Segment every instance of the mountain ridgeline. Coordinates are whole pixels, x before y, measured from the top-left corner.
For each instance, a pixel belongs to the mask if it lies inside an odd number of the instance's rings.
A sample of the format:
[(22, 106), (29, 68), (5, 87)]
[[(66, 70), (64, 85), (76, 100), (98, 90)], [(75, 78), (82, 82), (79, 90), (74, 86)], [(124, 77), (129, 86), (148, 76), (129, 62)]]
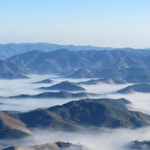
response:
[(0, 112), (0, 127), (1, 125), (0, 134), (0, 139), (7, 139), (24, 137), (28, 135), (32, 135), (32, 130), (37, 128), (46, 129), (50, 129), (64, 131), (76, 131), (85, 130), (89, 128), (98, 129), (102, 127), (107, 128), (122, 128), (120, 127), (129, 128), (135, 128), (142, 127), (150, 125), (150, 116), (142, 113), (141, 112), (131, 111), (127, 109), (126, 105), (130, 102), (125, 99), (116, 99), (118, 100), (102, 98), (104, 99), (85, 99), (77, 101), (73, 101), (60, 105), (47, 108), (36, 109), (28, 112)]
[[(79, 78), (100, 78), (104, 82), (124, 83), (128, 82), (135, 83), (144, 83), (150, 81), (150, 50), (118, 50), (103, 50), (99, 51), (95, 50), (82, 51), (72, 51), (64, 49), (56, 50), (57, 51), (46, 52), (35, 50), (31, 51), (11, 57), (5, 60), (4, 62), (0, 61), (1, 66), (3, 62), (3, 67), (0, 76), (2, 78), (10, 78), (7, 74), (9, 74), (11, 69), (12, 76), (17, 78), (16, 74), (21, 74), (24, 78), (24, 75), (29, 74), (60, 74), (66, 77)], [(17, 66), (17, 70), (13, 67), (10, 66)], [(8, 65), (8, 63), (11, 64), (12, 65)], [(4, 77), (4, 73), (6, 74)]]
[[(51, 131), (55, 131), (67, 133), (77, 133), (81, 131), (95, 131), (101, 132), (101, 130), (126, 128), (132, 130), (142, 127), (142, 128), (150, 126), (150, 115), (137, 111), (133, 109), (129, 109), (133, 101), (121, 96), (132, 93), (137, 94), (141, 93), (146, 94), (150, 92), (150, 49), (139, 50), (128, 48), (121, 49), (105, 48), (86, 46), (76, 46), (70, 45), (66, 46), (54, 44), (43, 43), (27, 44), (12, 44), (0, 45), (0, 79), (25, 79), (18, 82), (23, 81), (23, 85), (26, 86), (25, 89), (18, 90), (16, 96), (9, 94), (7, 97), (7, 93), (3, 95), (3, 87), (1, 87), (1, 93), (0, 97), (2, 101), (0, 104), (2, 108), (7, 106), (7, 102), (10, 109), (1, 109), (0, 114), (0, 149), (7, 150), (33, 149), (36, 150), (41, 149), (64, 150), (72, 149), (73, 150), (86, 150), (86, 148), (78, 144), (74, 144), (61, 142), (48, 143), (44, 142), (39, 144), (33, 142), (31, 145), (23, 145), (18, 141), (24, 141), (32, 139), (36, 139), (36, 133), (39, 129), (40, 133), (43, 129), (51, 135)], [(127, 149), (137, 149), (141, 150), (145, 145), (149, 148), (149, 141), (133, 141), (127, 145)], [(26, 111), (17, 108), (23, 105), (29, 101), (35, 105), (35, 100), (41, 104), (33, 108)], [(43, 75), (58, 75), (58, 77), (62, 77), (62, 79), (55, 78), (43, 78), (36, 82), (36, 76), (30, 76), (30, 74)], [(126, 84), (116, 87), (115, 93), (111, 88), (110, 92), (101, 93), (101, 89), (110, 86), (110, 88), (116, 84)], [(115, 94), (121, 95), (118, 99), (109, 98), (111, 95), (116, 96)], [(16, 80), (11, 81), (12, 88), (15, 88)], [(10, 110), (11, 105), (16, 106), (15, 110)], [(103, 83), (114, 83), (114, 85), (102, 84)], [(11, 92), (11, 88), (6, 88), (7, 91)], [(12, 100), (12, 105), (8, 102)], [(55, 105), (51, 105), (55, 100)], [(48, 102), (51, 106), (46, 106)], [(11, 142), (6, 143), (9, 139)], [(95, 89), (96, 93), (92, 93)], [(18, 143), (13, 142), (17, 140)], [(32, 82), (30, 80), (34, 78)], [(60, 100), (56, 102), (56, 99)], [(18, 104), (18, 102), (23, 104)]]
[(132, 85), (118, 91), (116, 92), (121, 93), (125, 93), (125, 94), (129, 93), (136, 92), (149, 93), (150, 91), (150, 85), (148, 84), (134, 84), (136, 85)]
[(110, 50), (114, 48), (106, 47), (107, 48), (103, 47), (89, 46), (85, 46), (69, 45), (64, 45), (48, 43), (38, 42), (40, 43), (12, 43), (4, 44), (0, 44), (0, 58), (6, 58), (16, 55), (27, 52), (34, 50), (39, 50), (44, 52), (48, 52), (60, 49), (68, 49), (73, 51), (82, 50), (106, 50), (104, 49)]

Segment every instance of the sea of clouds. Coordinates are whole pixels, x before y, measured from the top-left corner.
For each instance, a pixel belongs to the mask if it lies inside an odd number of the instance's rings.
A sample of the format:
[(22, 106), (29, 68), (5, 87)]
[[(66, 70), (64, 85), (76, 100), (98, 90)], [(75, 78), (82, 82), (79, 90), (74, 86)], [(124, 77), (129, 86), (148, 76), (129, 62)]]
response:
[[(38, 129), (34, 131), (34, 136), (29, 138), (16, 140), (4, 141), (0, 140), (1, 149), (7, 145), (24, 145), (26, 142), (26, 145), (34, 145), (39, 144), (50, 143), (58, 141), (71, 142), (71, 143), (84, 145), (91, 150), (99, 150), (97, 149), (106, 150), (129, 150), (125, 145), (130, 142), (136, 140), (150, 140), (150, 126), (145, 128), (133, 129), (99, 129), (99, 131), (90, 130), (71, 133), (69, 132), (56, 131), (46, 130), (42, 130)], [(45, 75), (47, 76), (29, 75), (29, 79), (9, 80), (0, 80), (0, 110), (19, 111), (29, 111), (38, 108), (48, 107), (63, 104), (70, 101), (75, 99), (53, 99), (49, 98), (45, 99), (40, 99), (28, 98), (22, 99), (2, 98), (5, 97), (14, 96), (22, 94), (28, 94), (32, 95), (40, 93), (45, 92), (45, 91), (38, 89), (39, 87), (48, 86), (67, 80), (72, 82), (77, 83), (90, 80), (91, 79), (72, 79), (60, 78), (57, 76), (53, 76)], [(89, 85), (81, 84), (82, 87), (86, 89), (86, 91), (90, 93), (95, 93), (99, 95), (94, 98), (110, 98), (112, 99), (125, 98), (131, 102), (128, 106), (129, 109), (143, 112), (150, 115), (150, 93), (144, 94), (146, 93), (140, 93), (136, 92), (127, 94), (120, 94), (116, 93), (116, 91), (126, 87), (130, 84), (117, 84), (119, 85), (112, 84), (108, 84), (100, 83), (95, 85)], [(50, 84), (36, 84), (34, 83), (46, 79), (50, 79), (54, 82)]]

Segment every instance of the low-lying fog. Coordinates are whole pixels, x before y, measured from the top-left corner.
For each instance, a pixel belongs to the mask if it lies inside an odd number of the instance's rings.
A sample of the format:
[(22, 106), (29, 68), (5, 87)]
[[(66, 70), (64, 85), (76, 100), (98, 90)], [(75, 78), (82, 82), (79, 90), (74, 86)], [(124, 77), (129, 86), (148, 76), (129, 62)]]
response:
[[(37, 75), (31, 75), (30, 74), (29, 79), (9, 80), (0, 80), (0, 96), (5, 97), (14, 96), (22, 94), (27, 94), (32, 95), (41, 93), (47, 91), (38, 89), (40, 87), (47, 87), (63, 81), (68, 81), (76, 83), (83, 82), (91, 79), (75, 79), (59, 78), (58, 76), (42, 75), (43, 76)], [(6, 110), (23, 111), (27, 111), (41, 107), (48, 107), (56, 105), (59, 105), (70, 101), (74, 99), (55, 99), (57, 98), (50, 99), (42, 98), (44, 99), (24, 98), (25, 99), (0, 98), (0, 104), (1, 102), (0, 109), (2, 110)], [(97, 93), (101, 95), (102, 94), (111, 93), (117, 90), (127, 86), (128, 85), (118, 85), (104, 84), (90, 85), (86, 85), (82, 84), (81, 86), (86, 89), (86, 92), (93, 93)], [(47, 84), (48, 83), (42, 84), (44, 83), (36, 84), (36, 82), (44, 80), (45, 79), (50, 79), (54, 82)]]
[[(0, 80), (0, 96), (6, 97), (10, 96), (14, 96), (22, 94), (27, 94), (32, 95), (41, 93), (46, 91), (38, 89), (40, 87), (45, 87), (53, 85), (67, 80), (72, 82), (77, 83), (90, 80), (91, 79), (75, 79), (59, 78), (58, 76), (50, 75), (41, 75), (43, 76), (37, 75), (31, 75), (30, 74), (29, 79), (9, 80)], [(114, 84), (110, 84), (98, 83), (100, 84), (92, 85), (87, 85), (83, 84), (79, 85), (86, 89), (86, 92), (99, 94), (100, 95), (96, 98), (104, 98), (104, 97), (116, 99), (117, 98), (125, 98), (132, 102), (129, 106), (130, 109), (144, 112), (150, 114), (150, 103), (149, 96), (150, 98), (150, 93), (144, 94), (146, 93), (136, 93), (138, 92), (127, 94), (119, 94), (113, 93), (116, 91), (128, 86), (130, 84), (117, 84), (119, 85)], [(59, 99), (53, 98), (45, 99), (47, 98), (40, 99), (28, 98), (20, 99), (0, 98), (0, 110), (6, 110), (23, 111), (27, 111), (38, 108), (43, 107), (48, 107), (56, 105), (60, 105), (75, 99)], [(54, 82), (47, 84), (48, 83), (42, 84), (44, 83), (36, 84), (36, 82), (44, 80), (45, 79), (50, 79)]]
[(150, 136), (150, 129), (148, 126), (147, 128), (135, 129), (102, 129), (98, 132), (93, 130), (89, 131), (81, 131), (76, 133), (58, 132), (59, 131), (55, 132), (53, 131), (48, 134), (45, 133), (49, 133), (47, 131), (43, 132), (44, 131), (37, 130), (36, 135), (34, 139), (37, 143), (43, 142), (47, 141), (47, 142), (51, 141), (54, 142), (59, 140), (62, 141), (68, 141), (75, 144), (79, 144), (78, 143), (85, 146), (91, 150), (127, 150), (127, 147), (124, 147), (126, 144), (134, 140), (138, 140), (137, 139), (141, 141), (144, 140), (149, 140)]
[[(93, 130), (84, 131), (76, 132), (72, 133), (59, 131), (43, 130), (36, 130), (33, 137), (23, 139), (15, 140), (10, 140), (6, 142), (1, 140), (0, 141), (0, 148), (3, 148), (7, 146), (18, 145), (22, 146), (31, 145), (37, 145), (49, 143), (58, 142), (56, 141), (70, 142), (74, 144), (79, 144), (83, 145), (89, 149), (90, 150), (130, 150), (125, 146), (132, 141), (137, 140), (143, 141), (144, 140), (149, 140), (150, 134), (150, 129), (148, 126), (147, 128), (133, 129), (103, 129), (98, 132)], [(73, 149), (68, 149), (71, 150)], [(149, 149), (144, 149), (147, 150)]]
[[(106, 129), (102, 131), (98, 132), (92, 131), (88, 131), (73, 133), (54, 131), (46, 131), (36, 130), (35, 133), (34, 138), (30, 139), (25, 139), (17, 141), (10, 141), (6, 143), (0, 140), (0, 144), (1, 148), (5, 146), (9, 143), (9, 144), (13, 143), (13, 145), (18, 144), (22, 145), (28, 144), (32, 144), (30, 145), (36, 144), (49, 143), (59, 141), (70, 142), (76, 144), (81, 144), (87, 146), (91, 150), (126, 150), (128, 149), (123, 147), (125, 144), (134, 140), (150, 140), (150, 128), (132, 129)], [(23, 94), (28, 94), (32, 95), (45, 92), (36, 88), (52, 85), (66, 80), (77, 83), (89, 80), (90, 79), (70, 79), (60, 78), (56, 76), (45, 76), (29, 75), (30, 79), (10, 80), (0, 80), (0, 96), (6, 97), (18, 95)], [(99, 94), (98, 98), (114, 98), (112, 99), (121, 98), (125, 98), (132, 102), (128, 107), (133, 110), (137, 110), (145, 113), (150, 114), (150, 93), (144, 94), (146, 93), (136, 93), (138, 92), (127, 94), (117, 94), (114, 92), (128, 86), (128, 84), (117, 85), (113, 84), (104, 84), (100, 83), (96, 85), (89, 85), (81, 84), (81, 86), (86, 89), (86, 92)], [(0, 110), (28, 111), (34, 109), (42, 107), (48, 107), (63, 104), (73, 99), (40, 99), (28, 98), (24, 99), (0, 98)], [(34, 83), (46, 79), (50, 79), (54, 82), (50, 84), (36, 84)]]
[(127, 99), (132, 103), (128, 105), (128, 107), (130, 110), (139, 111), (150, 115), (150, 93), (142, 93), (134, 92), (136, 93), (124, 94), (114, 94), (106, 95), (107, 98), (114, 98), (112, 99), (122, 98), (122, 97)]

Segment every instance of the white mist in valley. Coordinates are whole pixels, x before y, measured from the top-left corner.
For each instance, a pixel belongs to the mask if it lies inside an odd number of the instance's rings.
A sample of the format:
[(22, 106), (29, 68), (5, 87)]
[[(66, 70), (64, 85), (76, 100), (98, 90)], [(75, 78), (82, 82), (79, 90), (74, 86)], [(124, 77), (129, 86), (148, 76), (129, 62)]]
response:
[[(36, 98), (38, 99), (32, 98), (8, 98), (8, 97), (13, 96), (22, 95), (20, 94), (30, 95), (34, 95), (39, 94), (44, 92), (48, 92), (50, 90), (43, 90), (38, 88), (44, 87), (48, 87), (54, 85), (63, 81), (68, 81), (77, 83), (80, 82), (86, 81), (89, 79), (73, 79), (61, 78), (57, 76), (53, 75), (30, 75), (28, 77), (30, 78), (26, 79), (22, 79), (6, 80), (0, 80), (0, 110), (3, 111), (23, 111), (28, 111), (39, 108), (44, 108), (63, 104), (76, 99), (72, 99), (54, 98)], [(50, 79), (54, 82), (50, 83), (37, 83), (38, 82), (46, 79)], [(3, 98), (3, 97), (7, 97), (7, 98)], [(55, 92), (57, 91), (52, 91)]]
[[(0, 145), (4, 147), (7, 145), (13, 146), (14, 145), (36, 145), (55, 142), (60, 141), (66, 142), (70, 142), (74, 144), (80, 144), (85, 146), (91, 150), (96, 150), (100, 149), (105, 150), (127, 150), (127, 147), (123, 147), (130, 142), (136, 140), (150, 140), (150, 126), (145, 128), (133, 129), (107, 129), (91, 130), (76, 132), (71, 133), (71, 132), (56, 131), (50, 130), (42, 130), (38, 129), (34, 131), (34, 136), (29, 138), (22, 139), (16, 140), (4, 141), (0, 140)], [(0, 99), (0, 110), (17, 111), (29, 111), (33, 109), (40, 108), (44, 108), (57, 105), (60, 105), (73, 100), (79, 100), (77, 99), (68, 99), (46, 98), (41, 98), (37, 99), (33, 98), (1, 98), (3, 97), (14, 96), (22, 94), (27, 94), (32, 95), (41, 93), (46, 91), (38, 89), (40, 87), (47, 87), (67, 80), (71, 82), (78, 83), (90, 80), (88, 79), (72, 79), (60, 78), (57, 76), (51, 76), (47, 75), (45, 76), (29, 75), (30, 79), (10, 80), (0, 80), (1, 84), (0, 85), (0, 96), (2, 96)], [(85, 88), (87, 93), (95, 93), (100, 95), (94, 98), (110, 98), (112, 99), (125, 98), (132, 103), (128, 105), (129, 109), (139, 111), (150, 114), (150, 109), (149, 111), (150, 105), (150, 94), (141, 93), (119, 94), (115, 93), (116, 91), (126, 87), (131, 84), (117, 84), (119, 85), (111, 84), (106, 84), (101, 83), (94, 85), (78, 84), (82, 87)], [(36, 84), (34, 83), (45, 79), (50, 79), (54, 81), (52, 83), (44, 84), (45, 83)]]
[(60, 105), (70, 101), (70, 99), (54, 99), (56, 98), (50, 99), (45, 98), (41, 99), (29, 98), (18, 99), (17, 97), (17, 99), (13, 98), (15, 99), (10, 98), (9, 100), (9, 98), (7, 99), (1, 98), (0, 101), (1, 102), (0, 106), (0, 110), (3, 111), (15, 111), (26, 112), (34, 109), (41, 108), (45, 108), (57, 105)]
[[(70, 99), (46, 98), (37, 98), (39, 99), (31, 98), (20, 98), (22, 99), (14, 98), (3, 98), (1, 97), (6, 97), (19, 95), (22, 94), (33, 95), (49, 91), (47, 90), (38, 89), (41, 87), (48, 87), (61, 82), (64, 81), (68, 81), (76, 83), (84, 82), (89, 80), (91, 79), (80, 79), (62, 78), (58, 76), (52, 75), (29, 75), (29, 79), (4, 80), (0, 80), (0, 97), (1, 95), (0, 102), (0, 110), (4, 110), (23, 111), (27, 111), (38, 108), (42, 108), (49, 107), (66, 103), (73, 100), (77, 100), (79, 99), (74, 99), (68, 98)], [(89, 96), (89, 98), (110, 98), (112, 99), (125, 98), (131, 102), (130, 106), (129, 104), (129, 109), (133, 110), (142, 111), (142, 112), (150, 114), (150, 109), (149, 111), (150, 103), (150, 99), (149, 101), (150, 94), (140, 93), (120, 94), (114, 93), (117, 91), (130, 85), (132, 84), (113, 84), (99, 83), (94, 85), (78, 84), (85, 89), (87, 93), (94, 93), (99, 95), (97, 97)], [(36, 84), (36, 83), (45, 79), (50, 79), (54, 82), (43, 84), (45, 83), (40, 83)]]
[[(42, 86), (48, 86), (47, 84), (34, 84), (37, 82), (48, 78), (49, 79), (53, 78), (57, 78), (57, 76), (45, 75), (30, 75), (29, 74), (28, 79), (15, 79), (11, 80), (3, 79), (0, 80), (0, 96), (6, 96), (4, 97), (11, 96), (15, 96), (21, 94), (38, 94), (40, 90), (38, 90), (36, 89)], [(48, 85), (50, 86), (51, 84)]]
[(80, 85), (88, 91), (86, 92), (93, 93), (102, 95), (106, 94), (110, 94), (116, 92), (116, 91), (126, 87), (132, 84), (113, 84), (101, 83), (97, 83), (99, 84), (95, 84), (89, 85), (82, 84)]
[(111, 94), (105, 95), (105, 97), (115, 99), (121, 98), (125, 98), (131, 102), (131, 103), (127, 105), (129, 109), (135, 111), (139, 111), (150, 115), (150, 93), (145, 93), (133, 92), (135, 93), (123, 94)]
[[(79, 144), (84, 146), (90, 150), (96, 150), (100, 149), (105, 150), (128, 150), (130, 149), (126, 146), (132, 141), (138, 140), (141, 141), (145, 140), (149, 140), (150, 134), (150, 127), (144, 127), (146, 128), (132, 129), (99, 129), (99, 131), (95, 130), (90, 130), (90, 129), (85, 131), (69, 132), (50, 130), (44, 130), (38, 129), (34, 130), (34, 134), (32, 137), (16, 140), (10, 140), (6, 142), (0, 140), (0, 143), (3, 143), (3, 146), (8, 145), (10, 146), (15, 145), (21, 146), (30, 145), (39, 145), (49, 143), (58, 142), (56, 141), (69, 142), (75, 144)], [(68, 149), (71, 150), (73, 149)]]
[(2, 80), (1, 78), (0, 83), (1, 83), (0, 86), (0, 109), (1, 111), (5, 110), (12, 111), (27, 111), (38, 108), (43, 107), (47, 107), (50, 102), (51, 101), (44, 99), (40, 100), (30, 98), (26, 99), (10, 98), (2, 98), (5, 97), (14, 96), (22, 94), (27, 94), (31, 95), (38, 94), (41, 92), (38, 88), (42, 86), (46, 86), (48, 85), (40, 84), (34, 84), (37, 82), (42, 80), (46, 78), (53, 78), (50, 76), (46, 76), (30, 75), (28, 79), (22, 79), (6, 80)]
[(131, 102), (129, 105), (127, 105), (129, 109), (135, 111), (139, 111), (150, 115), (150, 93), (133, 92), (132, 93), (124, 94), (120, 94), (115, 92), (121, 89), (125, 88), (133, 84), (110, 84), (100, 83), (96, 85), (81, 85), (89, 92), (98, 94), (100, 95), (96, 97), (99, 98), (108, 98), (116, 100), (114, 99), (124, 98)]

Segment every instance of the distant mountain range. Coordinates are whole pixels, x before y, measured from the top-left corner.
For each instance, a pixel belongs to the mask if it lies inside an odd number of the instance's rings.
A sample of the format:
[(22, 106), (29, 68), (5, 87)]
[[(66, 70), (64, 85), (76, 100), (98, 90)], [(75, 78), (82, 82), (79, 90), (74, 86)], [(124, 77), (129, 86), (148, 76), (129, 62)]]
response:
[(11, 78), (16, 77), (17, 78), (23, 77), (27, 74), (58, 74), (62, 75), (66, 77), (77, 78), (101, 78), (101, 82), (114, 83), (143, 83), (150, 82), (150, 50), (131, 50), (133, 49), (101, 50), (102, 51), (93, 50), (83, 51), (85, 50), (77, 51), (72, 51), (64, 49), (56, 50), (57, 51), (46, 52), (35, 50), (13, 56), (1, 61), (0, 64), (2, 66), (0, 74), (0, 78)]
[[(88, 47), (88, 51), (86, 47), (82, 46), (79, 48), (72, 46), (67, 46), (70, 50), (64, 49), (54, 50), (46, 50), (46, 47), (52, 46), (57, 47), (57, 45), (46, 44), (44, 48), (40, 48), (45, 43), (38, 43), (36, 44), (19, 44), (7, 44), (4, 47), (7, 46), (9, 51), (9, 47), (13, 47), (13, 46), (20, 47), (25, 50), (19, 50), (19, 47), (17, 52), (11, 57), (4, 59), (0, 59), (0, 67), (1, 71), (0, 74), (0, 78), (7, 78), (11, 79), (16, 78), (25, 78), (27, 74), (57, 74), (62, 75), (66, 77), (77, 78), (100, 78), (101, 82), (114, 83), (145, 83), (150, 82), (150, 50), (137, 50), (129, 48), (119, 49), (114, 49), (108, 50), (107, 48), (104, 50), (101, 48)], [(39, 46), (38, 50), (31, 50), (31, 46)], [(4, 50), (0, 49), (0, 54), (2, 54)], [(72, 50), (71, 47), (77, 48), (76, 50)], [(10, 52), (14, 52), (10, 48)]]
[(44, 52), (48, 52), (53, 51), (60, 49), (67, 49), (75, 51), (82, 50), (106, 50), (104, 49), (110, 50), (114, 48), (107, 47), (103, 47), (89, 46), (84, 46), (68, 45), (53, 44), (49, 43), (44, 43), (40, 42), (42, 43), (21, 43), (17, 44), (17, 43), (0, 44), (0, 58), (6, 58), (16, 55), (30, 51), (35, 50), (39, 50)]
[(12, 62), (4, 60), (0, 60), (0, 78), (14, 79), (17, 78), (15, 79), (22, 78), (26, 78), (25, 73), (26, 75), (26, 72), (24, 68), (22, 67), (19, 66), (21, 65), (18, 65)]

